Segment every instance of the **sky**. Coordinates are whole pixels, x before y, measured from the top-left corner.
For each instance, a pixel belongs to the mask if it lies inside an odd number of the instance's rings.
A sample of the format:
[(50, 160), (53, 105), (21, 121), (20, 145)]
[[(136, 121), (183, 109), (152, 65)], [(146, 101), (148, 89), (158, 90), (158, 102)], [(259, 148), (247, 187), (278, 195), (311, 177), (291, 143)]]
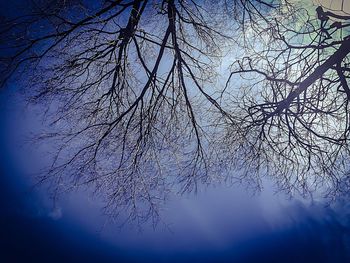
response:
[(348, 13), (350, 13), (350, 2), (346, 0), (313, 0), (315, 4), (321, 5), (326, 8), (331, 10), (338, 11), (342, 11)]
[(1, 90), (0, 95), (0, 135), (0, 174), (0, 211), (0, 262), (237, 262), (350, 262), (350, 211), (346, 198), (329, 206), (324, 200), (304, 200), (300, 198), (290, 200), (282, 194), (275, 194), (273, 185), (268, 181), (264, 182), (264, 189), (260, 194), (255, 195), (241, 186), (218, 185), (201, 188), (197, 194), (172, 195), (162, 210), (162, 221), (154, 228), (150, 225), (137, 226), (131, 223), (120, 228), (118, 219), (114, 222), (102, 213), (103, 202), (97, 198), (92, 197), (90, 189), (72, 192), (62, 195), (54, 204), (45, 187), (34, 187), (30, 172), (41, 165), (41, 158), (22, 147), (23, 140), (29, 131), (40, 129), (41, 121), (37, 117), (35, 111), (28, 109), (18, 94), (15, 84), (11, 90)]
[(33, 165), (40, 164), (41, 160), (20, 151), (21, 147), (13, 147), (20, 141), (17, 137), (32, 126), (36, 126), (40, 123), (18, 99), (15, 92), (1, 92), (1, 98), (1, 141), (2, 149), (0, 157), (1, 179), (1, 235), (0, 243), (2, 262), (45, 262), (207, 262), (272, 262), (345, 262), (350, 259), (350, 211), (345, 203), (333, 204), (329, 207), (322, 201), (289, 200), (286, 196), (273, 193), (271, 184), (267, 181), (261, 194), (255, 195), (239, 186), (220, 186), (204, 188), (196, 194), (189, 194), (182, 196), (172, 196), (163, 209), (162, 216), (163, 223), (159, 223), (155, 229), (148, 225), (143, 225), (141, 229), (132, 223), (120, 228), (118, 222), (113, 222), (101, 212), (103, 202), (90, 196), (88, 191), (78, 191), (64, 195), (53, 204), (44, 188), (33, 188), (28, 172)]

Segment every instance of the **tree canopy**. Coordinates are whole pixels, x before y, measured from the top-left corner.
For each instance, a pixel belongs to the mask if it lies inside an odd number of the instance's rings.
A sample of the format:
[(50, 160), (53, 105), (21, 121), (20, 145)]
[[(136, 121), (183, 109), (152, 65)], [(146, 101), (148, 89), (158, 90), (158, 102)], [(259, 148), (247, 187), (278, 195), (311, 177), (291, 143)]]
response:
[(3, 15), (0, 30), (0, 54), (1, 88), (9, 88), (13, 82), (19, 83), (30, 102), (44, 108), (49, 129), (34, 139), (52, 146), (50, 164), (40, 177), (41, 182), (50, 182), (57, 191), (92, 185), (105, 198), (107, 212), (116, 215), (124, 208), (128, 210), (129, 219), (144, 220), (158, 217), (158, 205), (166, 198), (168, 191), (183, 192), (196, 190), (197, 185), (225, 181), (245, 183), (255, 189), (260, 189), (262, 177), (271, 177), (280, 190), (290, 193), (300, 192), (305, 195), (319, 189), (332, 196), (348, 191), (349, 139), (349, 90), (350, 16), (345, 9), (334, 10), (320, 6), (307, 9), (295, 1), (285, 0), (226, 0), (218, 1), (152, 0), (49, 1), (31, 0), (19, 16)]

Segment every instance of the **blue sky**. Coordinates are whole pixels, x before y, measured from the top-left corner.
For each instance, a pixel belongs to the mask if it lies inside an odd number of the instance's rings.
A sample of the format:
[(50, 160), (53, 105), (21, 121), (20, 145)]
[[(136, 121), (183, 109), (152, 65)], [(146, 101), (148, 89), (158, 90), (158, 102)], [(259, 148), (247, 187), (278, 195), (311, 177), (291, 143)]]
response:
[(12, 90), (1, 91), (0, 96), (1, 140), (0, 163), (1, 181), (0, 202), (1, 212), (0, 221), (2, 226), (0, 234), (0, 261), (5, 262), (243, 262), (350, 262), (350, 211), (346, 205), (347, 200), (327, 206), (324, 200), (308, 201), (297, 199), (289, 200), (282, 194), (275, 194), (275, 189), (269, 182), (265, 182), (265, 187), (259, 195), (253, 195), (242, 186), (233, 186), (219, 185), (200, 188), (198, 194), (172, 195), (162, 208), (161, 221), (155, 228), (148, 224), (139, 227), (131, 222), (120, 229), (118, 220), (114, 222), (102, 213), (103, 202), (97, 197), (91, 197), (91, 189), (81, 190), (64, 194), (54, 203), (45, 187), (32, 187), (34, 181), (29, 173), (43, 164), (41, 157), (32, 153), (28, 147), (22, 147), (23, 138), (29, 135), (29, 131), (40, 130), (42, 124), (32, 109), (26, 108), (14, 85)]
[(0, 255), (5, 258), (5, 262), (20, 262), (30, 257), (38, 262), (201, 262), (250, 262), (344, 262), (349, 259), (350, 232), (349, 227), (349, 212), (344, 205), (327, 207), (321, 202), (313, 203), (287, 199), (282, 195), (274, 195), (272, 191), (273, 187), (266, 185), (266, 189), (260, 194), (255, 196), (238, 186), (222, 186), (203, 188), (196, 194), (192, 193), (181, 196), (172, 196), (162, 210), (162, 220), (169, 225), (170, 231), (161, 223), (154, 229), (148, 225), (142, 226), (142, 231), (134, 225), (127, 225), (120, 229), (105, 216), (101, 212), (102, 202), (89, 196), (89, 190), (75, 192), (63, 195), (54, 206), (44, 188), (31, 188), (32, 182), (26, 171), (30, 170), (30, 166), (40, 163), (40, 159), (32, 158), (29, 163), (20, 147), (16, 146), (19, 134), (38, 122), (28, 111), (23, 111), (17, 99), (3, 92), (1, 96), (2, 107), (1, 116), (3, 120), (1, 150), (2, 188), (1, 194), (2, 222), (1, 247), (5, 252)]

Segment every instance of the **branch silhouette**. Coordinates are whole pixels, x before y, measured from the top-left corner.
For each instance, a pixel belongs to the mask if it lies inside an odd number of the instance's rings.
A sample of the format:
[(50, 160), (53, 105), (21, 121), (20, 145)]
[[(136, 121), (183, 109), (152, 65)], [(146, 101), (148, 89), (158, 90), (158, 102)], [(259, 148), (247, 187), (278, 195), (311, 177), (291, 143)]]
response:
[(26, 10), (16, 17), (4, 18), (0, 28), (1, 88), (10, 88), (12, 82), (19, 83), (29, 101), (42, 109), (50, 127), (32, 140), (52, 146), (49, 165), (40, 176), (39, 183), (51, 183), (54, 193), (91, 185), (106, 201), (106, 212), (115, 217), (126, 210), (126, 221), (134, 220), (140, 223), (152, 219), (155, 224), (159, 216), (159, 208), (170, 192), (196, 191), (198, 185), (225, 181), (242, 182), (257, 190), (261, 189), (264, 176), (271, 177), (281, 190), (291, 193), (299, 192), (306, 195), (320, 188), (333, 197), (348, 189), (345, 183), (348, 172), (349, 103), (350, 91), (348, 86), (350, 41), (349, 35), (350, 21), (347, 12), (326, 11), (321, 7), (309, 9), (301, 8), (289, 1), (238, 0), (217, 2), (172, 0), (157, 1), (143, 0), (98, 1), (94, 5), (78, 1), (57, 3), (52, 1), (30, 1)]

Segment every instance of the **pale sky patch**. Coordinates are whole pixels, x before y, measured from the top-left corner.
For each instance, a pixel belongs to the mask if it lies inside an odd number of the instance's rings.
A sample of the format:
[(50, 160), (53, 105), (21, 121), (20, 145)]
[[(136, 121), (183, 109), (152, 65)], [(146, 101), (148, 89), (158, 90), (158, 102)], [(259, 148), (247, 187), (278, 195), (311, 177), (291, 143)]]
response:
[(320, 5), (329, 10), (334, 11), (337, 13), (346, 13), (350, 14), (350, 1), (348, 0), (313, 0), (313, 1), (316, 5)]

